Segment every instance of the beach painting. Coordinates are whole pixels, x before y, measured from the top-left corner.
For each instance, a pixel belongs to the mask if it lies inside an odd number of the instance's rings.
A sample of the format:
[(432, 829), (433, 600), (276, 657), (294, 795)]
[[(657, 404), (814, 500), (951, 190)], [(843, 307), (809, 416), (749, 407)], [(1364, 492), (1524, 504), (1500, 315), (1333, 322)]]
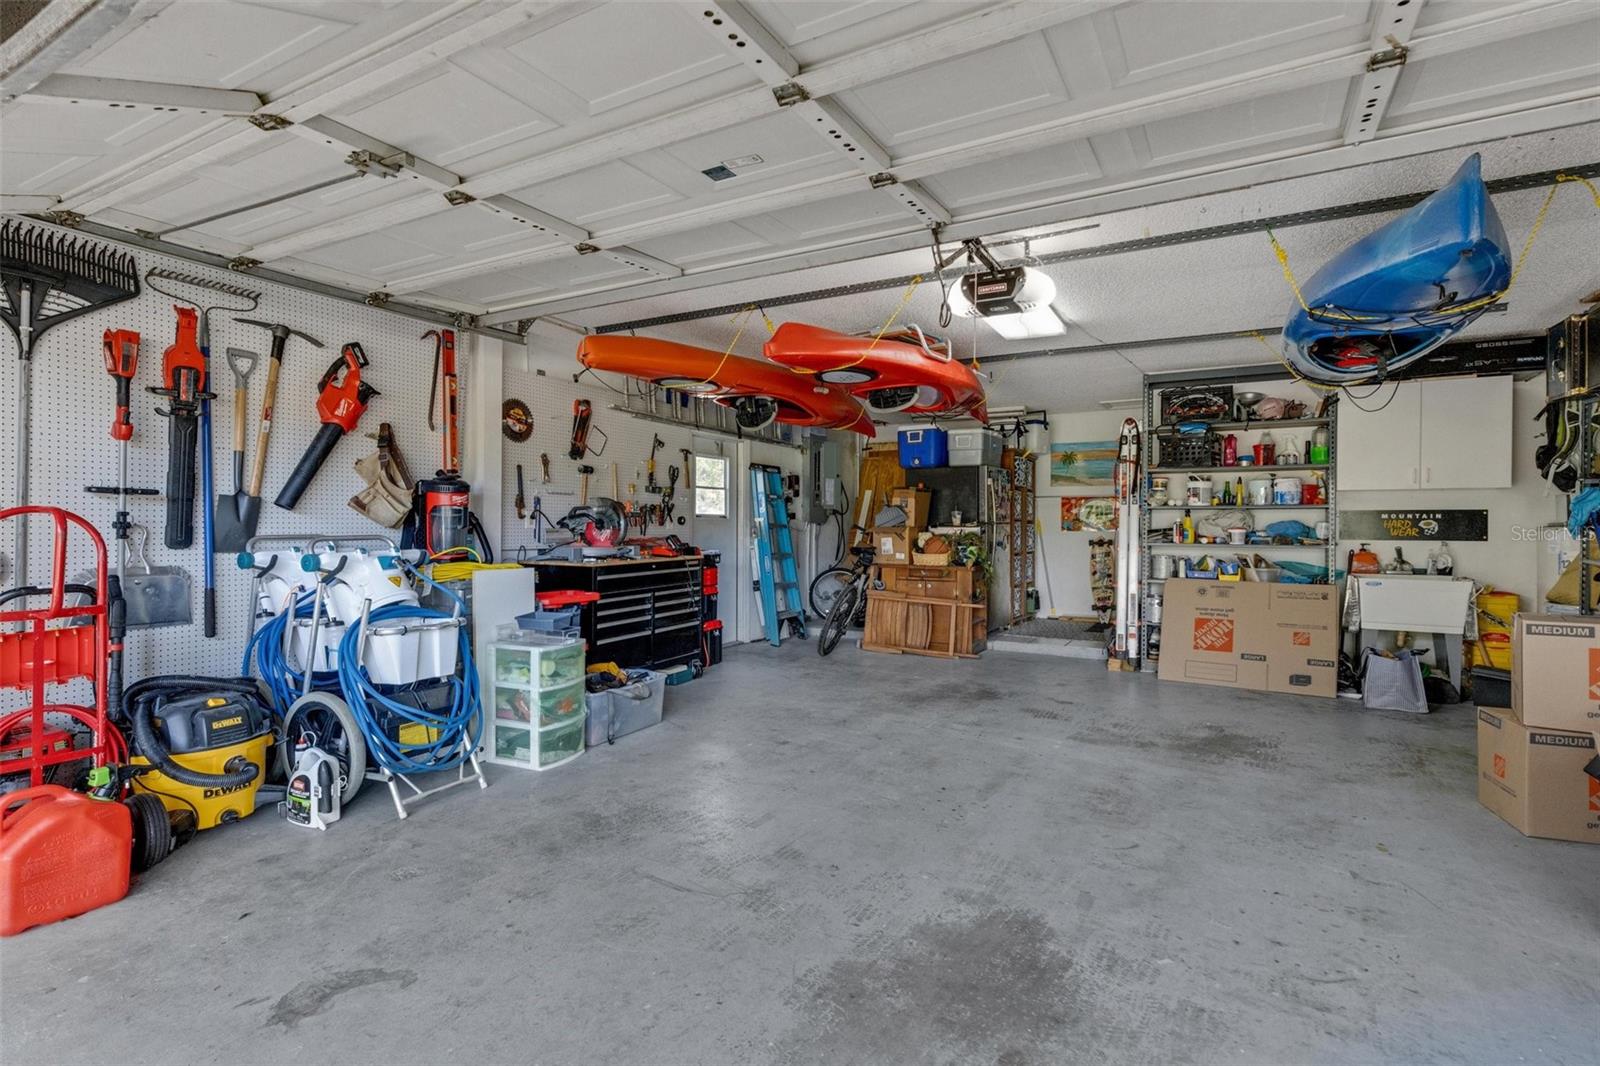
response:
[(1050, 483), (1054, 486), (1108, 486), (1112, 484), (1119, 446), (1116, 440), (1057, 443), (1051, 444)]

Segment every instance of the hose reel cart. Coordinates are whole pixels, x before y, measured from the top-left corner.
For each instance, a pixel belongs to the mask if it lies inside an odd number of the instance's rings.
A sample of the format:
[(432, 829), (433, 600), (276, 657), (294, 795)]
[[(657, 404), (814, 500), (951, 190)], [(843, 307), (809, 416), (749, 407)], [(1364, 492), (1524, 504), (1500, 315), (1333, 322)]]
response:
[[(387, 541), (374, 552), (334, 538), (300, 538), (312, 551), (250, 552), (240, 556), (240, 566), (253, 572), (252, 610), (263, 610), (267, 617), (246, 646), (245, 669), (253, 663), (282, 712), (285, 753), (310, 746), (323, 748), (341, 764), (341, 800), (348, 803), (366, 778), (386, 783), (399, 818), (406, 818), (410, 803), (470, 781), (487, 788), (476, 753), (483, 729), (477, 677), (466, 632), (465, 604), (420, 572), (421, 551), (398, 551)], [(449, 613), (420, 605), (419, 589), (443, 594)], [(423, 785), (423, 776), (454, 770), (441, 784)]]

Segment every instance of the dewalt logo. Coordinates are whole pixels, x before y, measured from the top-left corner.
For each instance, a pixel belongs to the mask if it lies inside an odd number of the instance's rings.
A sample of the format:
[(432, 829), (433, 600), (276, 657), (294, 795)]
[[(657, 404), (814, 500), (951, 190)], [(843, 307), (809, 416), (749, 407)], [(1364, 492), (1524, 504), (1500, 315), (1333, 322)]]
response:
[(215, 721), (210, 724), (213, 731), (239, 725), (243, 723), (243, 716), (236, 716), (234, 717)]

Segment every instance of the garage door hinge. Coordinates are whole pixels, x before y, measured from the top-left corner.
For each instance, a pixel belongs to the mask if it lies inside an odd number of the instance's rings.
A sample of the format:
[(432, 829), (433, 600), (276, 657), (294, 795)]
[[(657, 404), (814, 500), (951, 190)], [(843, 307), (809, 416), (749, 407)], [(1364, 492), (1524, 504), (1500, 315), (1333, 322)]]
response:
[(247, 272), (263, 265), (261, 260), (243, 256), (239, 256), (230, 260), (228, 264), (228, 269), (238, 272)]
[(874, 189), (879, 189), (889, 187), (899, 183), (898, 179), (892, 173), (882, 172), (870, 176), (869, 181), (870, 187)]
[(292, 120), (280, 115), (265, 113), (259, 113), (248, 116), (248, 120), (251, 124), (264, 131), (270, 132), (283, 129), (293, 124)]
[(787, 108), (811, 99), (809, 92), (801, 84), (794, 82), (787, 82), (781, 85), (775, 86), (771, 90), (778, 106), (782, 108)]
[(578, 254), (583, 255), (595, 254), (601, 251), (600, 247), (591, 243), (584, 242), (574, 245), (574, 249)]
[(1390, 67), (1402, 66), (1406, 64), (1409, 53), (1408, 47), (1397, 40), (1394, 36), (1390, 35), (1386, 38), (1391, 48), (1373, 53), (1369, 58), (1366, 69), (1371, 72)]
[(381, 291), (372, 291), (367, 294), (364, 301), (367, 305), (378, 308), (385, 307), (389, 302), (391, 298), (391, 294)]
[(443, 193), (445, 199), (453, 206), (459, 206), (474, 202), (477, 199), (471, 194), (459, 189), (451, 189)]
[(55, 224), (70, 228), (78, 228), (85, 220), (85, 215), (74, 211), (65, 209), (56, 209), (43, 212), (42, 217)]
[(468, 330), (476, 328), (479, 320), (478, 315), (461, 312), (454, 315), (452, 320), (457, 329)]
[(413, 165), (413, 158), (410, 153), (399, 152), (386, 156), (380, 156), (368, 150), (351, 151), (344, 161), (363, 175), (372, 175), (384, 178), (396, 176), (404, 169)]

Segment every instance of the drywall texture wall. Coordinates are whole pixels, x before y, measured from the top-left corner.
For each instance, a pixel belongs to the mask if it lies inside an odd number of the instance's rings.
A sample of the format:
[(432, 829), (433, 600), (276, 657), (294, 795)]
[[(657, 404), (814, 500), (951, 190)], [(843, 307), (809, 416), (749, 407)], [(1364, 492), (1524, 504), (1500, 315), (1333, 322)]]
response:
[(1061, 530), (1061, 500), (1063, 496), (1111, 496), (1114, 491), (1112, 485), (1052, 485), (1050, 455), (1052, 443), (1115, 441), (1125, 418), (1140, 416), (1137, 408), (1049, 414), (1050, 431), (1035, 433), (1039, 458), (1036, 466), (1037, 516), (1041, 526), (1040, 547), (1042, 558), (1036, 574), (1041, 596), (1041, 613), (1046, 616), (1092, 616), (1094, 612), (1090, 587), (1089, 544), (1092, 539), (1115, 536), (1105, 532), (1065, 531)]

